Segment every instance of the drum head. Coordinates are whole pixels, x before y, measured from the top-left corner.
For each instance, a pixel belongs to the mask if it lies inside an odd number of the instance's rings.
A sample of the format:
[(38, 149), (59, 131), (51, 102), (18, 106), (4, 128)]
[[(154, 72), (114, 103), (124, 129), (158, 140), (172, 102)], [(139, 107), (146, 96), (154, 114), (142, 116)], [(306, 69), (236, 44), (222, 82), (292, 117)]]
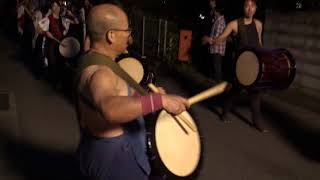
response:
[(138, 83), (140, 83), (142, 81), (144, 74), (144, 70), (142, 64), (136, 59), (131, 57), (127, 57), (122, 59), (118, 62), (122, 69), (123, 69)]
[[(156, 123), (155, 130), (155, 138), (157, 150), (161, 160), (168, 170), (172, 173), (177, 176), (183, 177), (191, 175), (196, 169), (199, 163), (201, 154), (201, 145), (199, 133), (193, 131), (185, 124), (181, 120), (179, 125), (173, 117), (166, 112), (162, 111), (159, 116)], [(189, 113), (183, 111), (182, 115), (192, 123), (196, 128), (196, 125), (192, 119)], [(187, 133), (179, 126), (182, 125), (187, 131)]]
[(239, 83), (244, 86), (249, 86), (253, 84), (255, 82), (258, 77), (259, 73), (259, 61), (257, 56), (253, 52), (249, 51), (244, 51), (238, 58), (236, 64), (236, 76), (238, 80)]
[(76, 56), (80, 51), (80, 44), (77, 39), (76, 39), (73, 37), (68, 37), (64, 39), (63, 39), (60, 45), (59, 46), (59, 50), (62, 56), (66, 58), (72, 58)]

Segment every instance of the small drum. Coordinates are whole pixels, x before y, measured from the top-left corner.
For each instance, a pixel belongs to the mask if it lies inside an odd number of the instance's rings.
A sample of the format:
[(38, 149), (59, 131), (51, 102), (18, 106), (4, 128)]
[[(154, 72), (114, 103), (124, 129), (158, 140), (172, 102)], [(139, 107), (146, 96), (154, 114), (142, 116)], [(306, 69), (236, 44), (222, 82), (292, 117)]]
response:
[(136, 82), (140, 83), (142, 80), (144, 76), (144, 69), (141, 63), (136, 59), (131, 57), (129, 57), (121, 59), (118, 63), (122, 69), (123, 68)]
[[(147, 125), (148, 135), (148, 146), (149, 154), (151, 161), (151, 165), (155, 174), (165, 175), (170, 178), (170, 177), (177, 178), (193, 178), (198, 175), (199, 166), (201, 157), (201, 142), (199, 133), (199, 129), (195, 132), (191, 130), (188, 126), (179, 120), (174, 118), (165, 111), (163, 109), (155, 121), (146, 121)], [(184, 112), (180, 115), (182, 115), (192, 124), (197, 127), (195, 123), (192, 118), (188, 112)]]
[(293, 57), (289, 51), (285, 49), (274, 49), (252, 48), (243, 48), (240, 52), (238, 57), (236, 61), (236, 76), (238, 83), (242, 86), (246, 88), (255, 89), (275, 89), (279, 90), (288, 88), (293, 81), (295, 76), (296, 68), (295, 61)]
[(59, 51), (62, 56), (66, 58), (72, 58), (76, 56), (77, 56), (80, 51), (80, 44), (78, 40), (76, 38), (72, 37), (65, 37), (61, 42), (59, 46)]
[(116, 60), (119, 65), (138, 83), (146, 89), (148, 89), (148, 86), (146, 86), (150, 83), (155, 83), (155, 76), (153, 72), (148, 68), (147, 64), (137, 58), (132, 57), (127, 54), (123, 54)]

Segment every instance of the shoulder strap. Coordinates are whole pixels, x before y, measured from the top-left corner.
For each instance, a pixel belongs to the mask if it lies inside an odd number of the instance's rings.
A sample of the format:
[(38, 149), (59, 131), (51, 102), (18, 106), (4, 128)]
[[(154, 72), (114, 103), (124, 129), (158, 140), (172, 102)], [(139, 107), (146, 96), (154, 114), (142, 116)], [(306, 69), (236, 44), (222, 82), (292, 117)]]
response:
[(120, 66), (109, 57), (102, 54), (90, 52), (89, 52), (83, 56), (79, 59), (79, 64), (76, 73), (73, 86), (74, 95), (73, 99), (75, 104), (77, 118), (79, 122), (79, 126), (81, 130), (85, 129), (85, 125), (83, 121), (81, 119), (79, 108), (79, 97), (82, 97), (82, 99), (89, 107), (93, 107), (90, 101), (86, 101), (88, 100), (77, 93), (77, 87), (80, 80), (81, 74), (84, 69), (92, 65), (105, 65), (112, 69), (112, 71), (124, 80), (141, 95), (146, 95), (147, 91), (142, 88), (136, 81), (132, 79), (132, 77), (125, 72)]
[(91, 52), (83, 56), (80, 60), (81, 61), (78, 67), (77, 73), (76, 77), (79, 82), (82, 71), (89, 66), (94, 65), (105, 65), (109, 67), (112, 71), (124, 80), (141, 95), (146, 95), (147, 93), (147, 91), (142, 88), (130, 75), (126, 72), (114, 61), (109, 57), (99, 53), (93, 52), (95, 53)]

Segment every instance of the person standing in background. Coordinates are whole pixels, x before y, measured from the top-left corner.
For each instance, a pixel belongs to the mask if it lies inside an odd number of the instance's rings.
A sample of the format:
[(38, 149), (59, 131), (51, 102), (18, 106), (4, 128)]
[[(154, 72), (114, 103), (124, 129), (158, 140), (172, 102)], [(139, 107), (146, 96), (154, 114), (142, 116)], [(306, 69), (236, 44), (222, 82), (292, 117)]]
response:
[(214, 79), (218, 82), (222, 80), (222, 64), (224, 57), (226, 49), (226, 42), (219, 43), (217, 44), (212, 44), (210, 39), (218, 37), (222, 33), (226, 26), (224, 15), (224, 7), (223, 7), (221, 2), (218, 1), (215, 8), (213, 12), (214, 12), (215, 20), (211, 28), (210, 36), (204, 36), (202, 40), (204, 45), (205, 44), (209, 44), (209, 45), (208, 49), (210, 57), (209, 61), (210, 69), (210, 78)]

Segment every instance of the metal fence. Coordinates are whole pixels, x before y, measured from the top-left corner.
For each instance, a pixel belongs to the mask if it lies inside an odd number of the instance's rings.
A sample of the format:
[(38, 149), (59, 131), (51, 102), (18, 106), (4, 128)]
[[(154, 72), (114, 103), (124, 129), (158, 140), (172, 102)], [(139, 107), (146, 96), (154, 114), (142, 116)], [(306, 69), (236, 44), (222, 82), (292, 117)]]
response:
[(156, 57), (157, 59), (168, 60), (172, 59), (177, 57), (177, 53), (179, 37), (178, 38), (179, 31), (178, 33), (178, 28), (175, 22), (169, 21), (165, 19), (143, 15), (143, 13), (136, 11), (138, 12), (129, 13), (129, 17), (131, 25), (133, 28), (133, 32), (134, 42), (133, 46), (138, 53), (143, 57), (147, 56), (150, 57)]

